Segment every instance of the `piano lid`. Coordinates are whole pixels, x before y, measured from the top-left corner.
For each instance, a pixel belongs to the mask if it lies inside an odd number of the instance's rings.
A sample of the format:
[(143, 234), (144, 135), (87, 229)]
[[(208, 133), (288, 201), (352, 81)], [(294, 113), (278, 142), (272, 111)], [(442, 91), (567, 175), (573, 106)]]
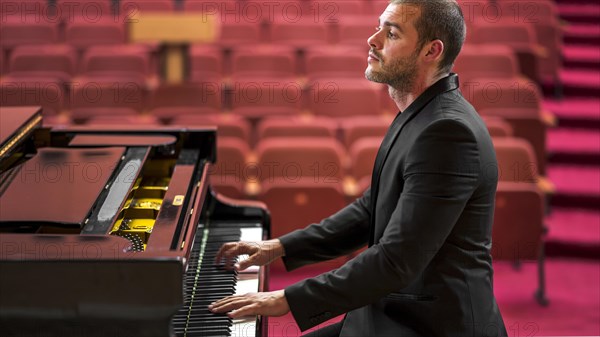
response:
[(37, 126), (41, 125), (41, 109), (38, 107), (0, 107), (1, 111), (0, 116), (0, 159), (11, 152), (11, 150), (29, 135)]
[(53, 223), (65, 226), (72, 226), (81, 227), (97, 199), (113, 173), (125, 151), (125, 147), (112, 147), (108, 148), (41, 148), (35, 156), (14, 170), (10, 175), (11, 180), (5, 191), (0, 196), (0, 225), (10, 223)]

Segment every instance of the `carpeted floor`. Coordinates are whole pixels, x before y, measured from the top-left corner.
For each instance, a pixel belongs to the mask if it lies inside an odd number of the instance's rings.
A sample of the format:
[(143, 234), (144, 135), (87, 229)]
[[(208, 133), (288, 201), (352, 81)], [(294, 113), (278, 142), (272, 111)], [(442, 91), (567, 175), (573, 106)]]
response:
[[(561, 336), (584, 335), (600, 335), (600, 283), (600, 261), (586, 261), (562, 259), (549, 259), (546, 264), (547, 284), (547, 293), (551, 304), (544, 308), (535, 301), (533, 294), (537, 287), (537, 268), (535, 263), (522, 263), (520, 270), (515, 270), (511, 264), (504, 262), (494, 263), (495, 274), (494, 279), (495, 294), (508, 331), (511, 336)], [(308, 267), (291, 273), (275, 269), (271, 274), (271, 290), (281, 289), (300, 280), (317, 275), (327, 270), (323, 268), (312, 268)], [(269, 319), (269, 337), (297, 337), (301, 334), (290, 313), (288, 315)], [(338, 317), (323, 324), (322, 326), (339, 321), (342, 317)]]

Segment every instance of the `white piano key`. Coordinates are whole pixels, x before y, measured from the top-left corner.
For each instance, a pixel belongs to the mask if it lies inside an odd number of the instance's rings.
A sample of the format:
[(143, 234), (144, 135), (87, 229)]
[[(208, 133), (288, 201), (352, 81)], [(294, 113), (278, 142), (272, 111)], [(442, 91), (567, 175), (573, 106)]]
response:
[[(253, 242), (262, 241), (263, 231), (259, 226), (254, 228), (241, 228), (241, 236), (240, 241), (249, 241)], [(260, 267), (256, 266), (252, 266), (244, 270), (239, 273), (258, 273)], [(247, 259), (249, 256), (245, 254), (238, 257), (238, 262), (240, 262)]]
[[(235, 294), (238, 295), (244, 295), (242, 294), (257, 292), (259, 288), (258, 274), (259, 270), (259, 266), (252, 266), (247, 269), (238, 273), (238, 277)], [(235, 319), (231, 328), (231, 337), (256, 337), (256, 316), (250, 316), (239, 319)], [(241, 228), (241, 241), (262, 241), (262, 228)], [(238, 257), (238, 262), (248, 258), (248, 254)]]
[(258, 274), (254, 275), (242, 274), (244, 275), (239, 275), (239, 279), (237, 281), (236, 290), (235, 295), (243, 295), (249, 293), (254, 293), (258, 291), (259, 287)]
[(243, 320), (237, 320), (239, 319), (234, 320), (233, 324), (231, 328), (231, 337), (256, 337), (256, 318), (253, 316)]
[[(255, 337), (256, 333), (256, 316), (248, 316), (242, 318), (233, 320), (233, 324), (231, 330), (231, 337)], [(238, 274), (238, 278), (236, 288), (235, 295), (241, 295), (249, 293), (254, 293), (258, 291), (259, 287), (258, 272), (253, 274)]]
[(241, 241), (262, 241), (263, 230), (259, 227), (254, 227), (256, 228), (241, 228)]

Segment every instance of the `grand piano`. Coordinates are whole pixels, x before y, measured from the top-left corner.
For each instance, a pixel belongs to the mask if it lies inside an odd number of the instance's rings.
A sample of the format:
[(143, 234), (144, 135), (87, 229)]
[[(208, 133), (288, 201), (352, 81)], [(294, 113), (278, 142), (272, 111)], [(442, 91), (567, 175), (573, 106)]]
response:
[(216, 158), (216, 131), (210, 128), (196, 129), (137, 128), (133, 126), (105, 129), (87, 127), (55, 129), (42, 126), (41, 109), (34, 107), (0, 108), (0, 336), (267, 336), (266, 319), (258, 317), (236, 320), (207, 311), (207, 304), (228, 295), (267, 290), (267, 270), (263, 267), (237, 273), (214, 263), (215, 253), (223, 242), (241, 240), (263, 240), (269, 237), (269, 213), (263, 204), (229, 199), (212, 190), (209, 183), (209, 171)]

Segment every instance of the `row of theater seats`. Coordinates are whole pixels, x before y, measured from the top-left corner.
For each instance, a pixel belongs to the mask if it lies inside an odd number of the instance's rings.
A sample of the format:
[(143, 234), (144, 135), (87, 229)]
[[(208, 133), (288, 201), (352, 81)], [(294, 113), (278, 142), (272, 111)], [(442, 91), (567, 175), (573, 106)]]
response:
[[(211, 182), (217, 191), (227, 195), (245, 198), (256, 198), (267, 203), (271, 209), (274, 225), (273, 234), (277, 236), (330, 215), (362, 193), (369, 186), (375, 156), (389, 121), (363, 117), (344, 120), (340, 126), (343, 132), (341, 140), (331, 120), (323, 119), (281, 118), (264, 120), (257, 127), (258, 142), (252, 150), (242, 138), (232, 135), (219, 137), (218, 156), (219, 160), (211, 175)], [(541, 230), (545, 200), (552, 192), (552, 186), (539, 172), (533, 147), (527, 141), (511, 136), (511, 126), (499, 119), (485, 119), (492, 136), (499, 164), (497, 173), (500, 179), (497, 216), (513, 219), (508, 224), (510, 232), (531, 238), (531, 233)], [(491, 166), (487, 174), (496, 175), (496, 169)], [(525, 214), (524, 218), (514, 219), (516, 214)], [(532, 213), (540, 215), (534, 217), (535, 221), (528, 215)], [(522, 209), (523, 213), (513, 213), (517, 209)]]
[[(272, 118), (263, 120), (255, 130), (258, 143), (251, 149), (240, 136), (247, 136), (248, 132), (237, 131), (238, 135), (230, 128), (220, 128), (220, 132), (229, 136), (219, 136), (218, 147), (218, 162), (211, 175), (211, 183), (219, 193), (242, 198), (255, 198), (266, 203), (270, 208), (273, 222), (272, 235), (276, 237), (320, 220), (332, 214), (350, 202), (370, 185), (373, 162), (390, 120), (366, 117), (344, 119), (336, 131), (336, 124), (324, 118)], [(496, 200), (493, 253), (494, 259), (515, 261), (540, 259), (540, 287), (543, 287), (543, 255), (540, 251), (545, 227), (543, 221), (549, 197), (553, 194), (553, 185), (540, 173), (533, 147), (528, 141), (513, 136), (513, 131), (509, 123), (501, 119), (484, 118), (493, 140), (499, 165), (482, 174), (497, 175), (499, 179)], [(344, 258), (328, 262), (331, 267), (336, 267), (344, 263)], [(182, 125), (188, 125), (187, 121), (182, 120)]]
[[(246, 0), (222, 1), (184, 1), (184, 12), (198, 10), (216, 14), (222, 32), (217, 42), (224, 47), (236, 47), (243, 44), (272, 43), (289, 45), (302, 48), (317, 44), (359, 45), (366, 49), (365, 39), (374, 32), (375, 21), (371, 18), (381, 13), (388, 1), (369, 0), (345, 1), (290, 0), (270, 2), (262, 2)], [(3, 30), (1, 44), (4, 49), (24, 44), (53, 43), (65, 42), (81, 50), (97, 44), (121, 44), (128, 41), (128, 25), (135, 25), (135, 20), (130, 20), (130, 12), (142, 13), (156, 11), (170, 11), (169, 2), (174, 9), (179, 2), (165, 1), (121, 1), (120, 6), (131, 10), (122, 9), (119, 16), (101, 14), (105, 12), (112, 13), (109, 1), (59, 1), (57, 9), (67, 5), (81, 10), (61, 10), (74, 16), (63, 20), (53, 20), (51, 15), (35, 15), (35, 9), (48, 2), (43, 1), (7, 2), (11, 6), (2, 5)], [(468, 43), (476, 45), (496, 43), (511, 47), (526, 64), (521, 68), (534, 79), (554, 79), (560, 66), (560, 51), (562, 36), (562, 28), (557, 18), (556, 6), (550, 0), (518, 1), (488, 1), (460, 1), (469, 27)], [(285, 10), (281, 11), (273, 10), (273, 6), (285, 8), (308, 8), (293, 16)], [(256, 16), (247, 8), (255, 8)], [(330, 7), (329, 13), (321, 13)], [(30, 8), (32, 2), (37, 6)]]
[[(201, 10), (216, 15), (221, 27), (221, 34), (216, 43), (225, 48), (234, 48), (246, 44), (272, 43), (291, 46), (301, 49), (316, 45), (355, 45), (367, 49), (366, 38), (373, 33), (376, 21), (372, 18), (380, 14), (387, 2), (370, 0), (344, 1), (290, 0), (267, 2), (244, 0), (212, 1), (184, 1), (183, 11)], [(475, 1), (461, 1), (469, 28), (468, 45), (500, 44), (510, 47), (521, 61), (521, 70), (534, 80), (556, 80), (560, 66), (559, 50), (561, 45), (562, 29), (556, 17), (556, 8), (550, 0), (518, 1)], [(18, 7), (14, 4), (34, 2), (40, 9), (46, 1), (7, 2), (13, 6), (3, 6), (2, 18), (3, 24), (1, 44), (5, 50), (24, 44), (55, 43), (64, 42), (80, 50), (97, 45), (121, 44), (128, 41), (127, 25), (135, 25), (135, 20), (129, 18), (131, 11), (138, 13), (171, 10), (181, 2), (163, 1), (122, 1), (120, 7), (124, 7), (119, 16), (104, 13), (112, 13), (111, 1), (58, 1), (57, 9), (67, 5), (81, 10), (63, 10), (59, 12), (72, 14), (73, 18), (62, 20), (53, 20), (51, 15), (34, 15), (35, 11), (24, 5)], [(285, 8), (300, 8), (300, 15), (293, 16), (287, 11), (274, 11), (273, 6)], [(253, 16), (248, 10), (249, 6), (256, 9), (258, 14)], [(331, 14), (323, 8), (330, 8)], [(272, 15), (276, 19), (268, 20)]]
[[(269, 163), (277, 163), (285, 167), (287, 163), (303, 163), (296, 168), (290, 168), (292, 176), (316, 177), (325, 176), (332, 178), (331, 182), (341, 183), (347, 175), (351, 177), (363, 187), (357, 190), (362, 191), (369, 183), (363, 179), (370, 177), (372, 165), (377, 149), (391, 121), (391, 117), (350, 117), (339, 120), (323, 117), (275, 117), (264, 119), (253, 129), (245, 120), (230, 116), (215, 115), (194, 118), (176, 118), (175, 125), (187, 126), (191, 124), (206, 125), (219, 125), (219, 161), (215, 168), (214, 175), (226, 177), (236, 177), (232, 181), (253, 184), (257, 182), (271, 180), (275, 176), (284, 176), (281, 168), (269, 167)], [(513, 136), (512, 126), (501, 119), (495, 118), (483, 118), (491, 135), (497, 138), (508, 138)], [(257, 189), (251, 185), (232, 193), (239, 196), (246, 191), (252, 194)], [(348, 195), (355, 196), (356, 187), (348, 186)], [(536, 158), (530, 144), (522, 140), (527, 145), (528, 153)], [(254, 138), (253, 146), (248, 146), (248, 138)], [(538, 172), (537, 165), (533, 165), (533, 169)]]
[[(234, 197), (256, 198), (266, 202), (273, 215), (273, 237), (321, 219), (342, 207), (367, 187), (377, 148), (396, 110), (381, 86), (371, 84), (362, 79), (366, 62), (367, 39), (387, 1), (362, 0), (354, 1), (276, 0), (277, 8), (300, 9), (304, 15), (292, 20), (288, 12), (276, 11), (266, 18), (264, 6), (254, 18), (249, 10), (267, 2), (246, 0), (170, 1), (121, 1), (118, 7), (110, 7), (110, 1), (58, 0), (55, 14), (45, 7), (50, 2), (29, 0), (1, 3), (2, 29), (0, 33), (0, 105), (42, 105), (48, 121), (54, 123), (179, 125), (185, 126), (218, 125), (218, 161), (211, 179), (217, 190)], [(541, 109), (539, 81), (555, 77), (559, 69), (561, 31), (554, 4), (549, 0), (498, 1), (460, 0), (468, 25), (468, 40), (454, 68), (461, 78), (461, 91), (483, 117), (493, 137), (500, 166), (494, 232), (494, 240), (495, 258), (530, 259), (537, 257), (542, 235), (545, 197), (553, 192), (551, 186), (544, 178), (546, 158), (545, 141), (547, 128), (553, 124), (552, 117)], [(196, 11), (216, 4), (222, 34), (213, 44), (190, 47), (189, 83), (176, 86), (160, 83), (160, 59), (156, 57), (156, 45), (123, 44), (128, 42), (128, 27), (132, 12)], [(70, 12), (65, 8), (68, 2), (80, 9)], [(107, 14), (93, 20), (94, 11)]]
[[(189, 50), (189, 63), (190, 81), (195, 82), (211, 80), (220, 81), (230, 78), (239, 79), (246, 79), (271, 77), (275, 79), (302, 78), (315, 79), (334, 77), (362, 78), (366, 67), (366, 51), (360, 46), (337, 46), (325, 49), (320, 46), (313, 46), (300, 53), (295, 49), (288, 46), (267, 44), (254, 46), (239, 46), (233, 50), (227, 50), (215, 45), (192, 45)], [(15, 79), (31, 77), (39, 78), (44, 77), (66, 82), (78, 77), (90, 77), (105, 81), (120, 82), (133, 82), (142, 85), (150, 85), (156, 82), (160, 72), (159, 62), (156, 49), (142, 44), (131, 44), (89, 47), (80, 55), (73, 46), (61, 44), (53, 45), (42, 44), (17, 46), (11, 49), (9, 58), (0, 55), (0, 73)], [(477, 46), (466, 44), (455, 64), (455, 71), (461, 73), (463, 77), (513, 77), (521, 73), (519, 60), (511, 48), (501, 45), (491, 45)]]
[[(63, 123), (125, 122), (132, 122), (152, 124), (172, 124), (174, 119), (189, 115), (197, 116), (228, 113), (254, 121), (270, 116), (294, 116), (302, 114), (333, 117), (369, 115), (374, 116), (393, 114), (396, 110), (391, 101), (379, 85), (374, 85), (364, 79), (332, 78), (319, 80), (303, 85), (293, 79), (286, 80), (267, 78), (240, 80), (224, 85), (219, 82), (190, 83), (179, 85), (161, 85), (149, 91), (134, 83), (91, 81), (74, 82), (68, 92), (58, 83), (42, 79), (31, 79), (14, 81), (0, 80), (0, 102), (4, 106), (42, 105), (48, 121), (54, 123)], [(536, 84), (520, 76), (508, 77), (472, 77), (462, 81), (462, 93), (482, 115), (503, 118), (514, 128), (514, 135), (529, 140), (535, 148), (541, 172), (545, 173), (545, 149), (546, 129), (552, 122), (552, 116), (541, 109), (541, 96)]]
[[(69, 45), (31, 46), (29, 39), (37, 34), (6, 35), (27, 45), (13, 47), (9, 44), (3, 44), (9, 54), (8, 63), (0, 56), (0, 68), (8, 73), (2, 78), (2, 105), (44, 104), (47, 115), (58, 114), (70, 122), (84, 122), (109, 115), (124, 115), (128, 121), (133, 116), (143, 116), (139, 121), (152, 121), (158, 118), (162, 123), (182, 114), (205, 114), (224, 109), (251, 119), (277, 114), (294, 114), (305, 109), (316, 115), (339, 116), (393, 112), (395, 108), (380, 88), (357, 79), (350, 80), (345, 77), (361, 77), (364, 66), (364, 56), (361, 52), (344, 48), (323, 50), (317, 47), (303, 51), (287, 46), (238, 47), (232, 51), (219, 44), (192, 47), (190, 77), (199, 84), (189, 84), (182, 87), (167, 87), (158, 85), (151, 47), (139, 45), (98, 46), (89, 48), (79, 57), (77, 49)], [(507, 36), (519, 36), (513, 32), (503, 35), (487, 31), (487, 44), (481, 46), (468, 42), (454, 69), (461, 74), (465, 95), (482, 114), (506, 118), (513, 126), (516, 136), (527, 138), (534, 146), (542, 172), (545, 172), (545, 128), (552, 120), (540, 109), (538, 88), (522, 77), (523, 69), (531, 69), (521, 50), (514, 50), (518, 45), (500, 47), (493, 44)], [(489, 13), (491, 2), (462, 2), (468, 17), (478, 18), (467, 22), (490, 21)], [(502, 2), (502, 6), (510, 4), (513, 10), (521, 8), (531, 22), (538, 25), (541, 21), (531, 17), (532, 13), (552, 14), (552, 7), (544, 7), (547, 1), (538, 0), (527, 4), (535, 4), (534, 10), (525, 11), (528, 7), (514, 7), (514, 2)], [(82, 40), (97, 43), (102, 41), (81, 33)], [(301, 27), (295, 26), (302, 36), (312, 34)], [(20, 20), (15, 27), (27, 27), (27, 21)], [(516, 20), (515, 25), (523, 24), (522, 20)], [(86, 22), (91, 28), (95, 23)], [(472, 8), (486, 9), (480, 12)], [(495, 21), (490, 27), (498, 27)], [(317, 28), (324, 25), (311, 24)], [(85, 1), (89, 5), (97, 2)]]

